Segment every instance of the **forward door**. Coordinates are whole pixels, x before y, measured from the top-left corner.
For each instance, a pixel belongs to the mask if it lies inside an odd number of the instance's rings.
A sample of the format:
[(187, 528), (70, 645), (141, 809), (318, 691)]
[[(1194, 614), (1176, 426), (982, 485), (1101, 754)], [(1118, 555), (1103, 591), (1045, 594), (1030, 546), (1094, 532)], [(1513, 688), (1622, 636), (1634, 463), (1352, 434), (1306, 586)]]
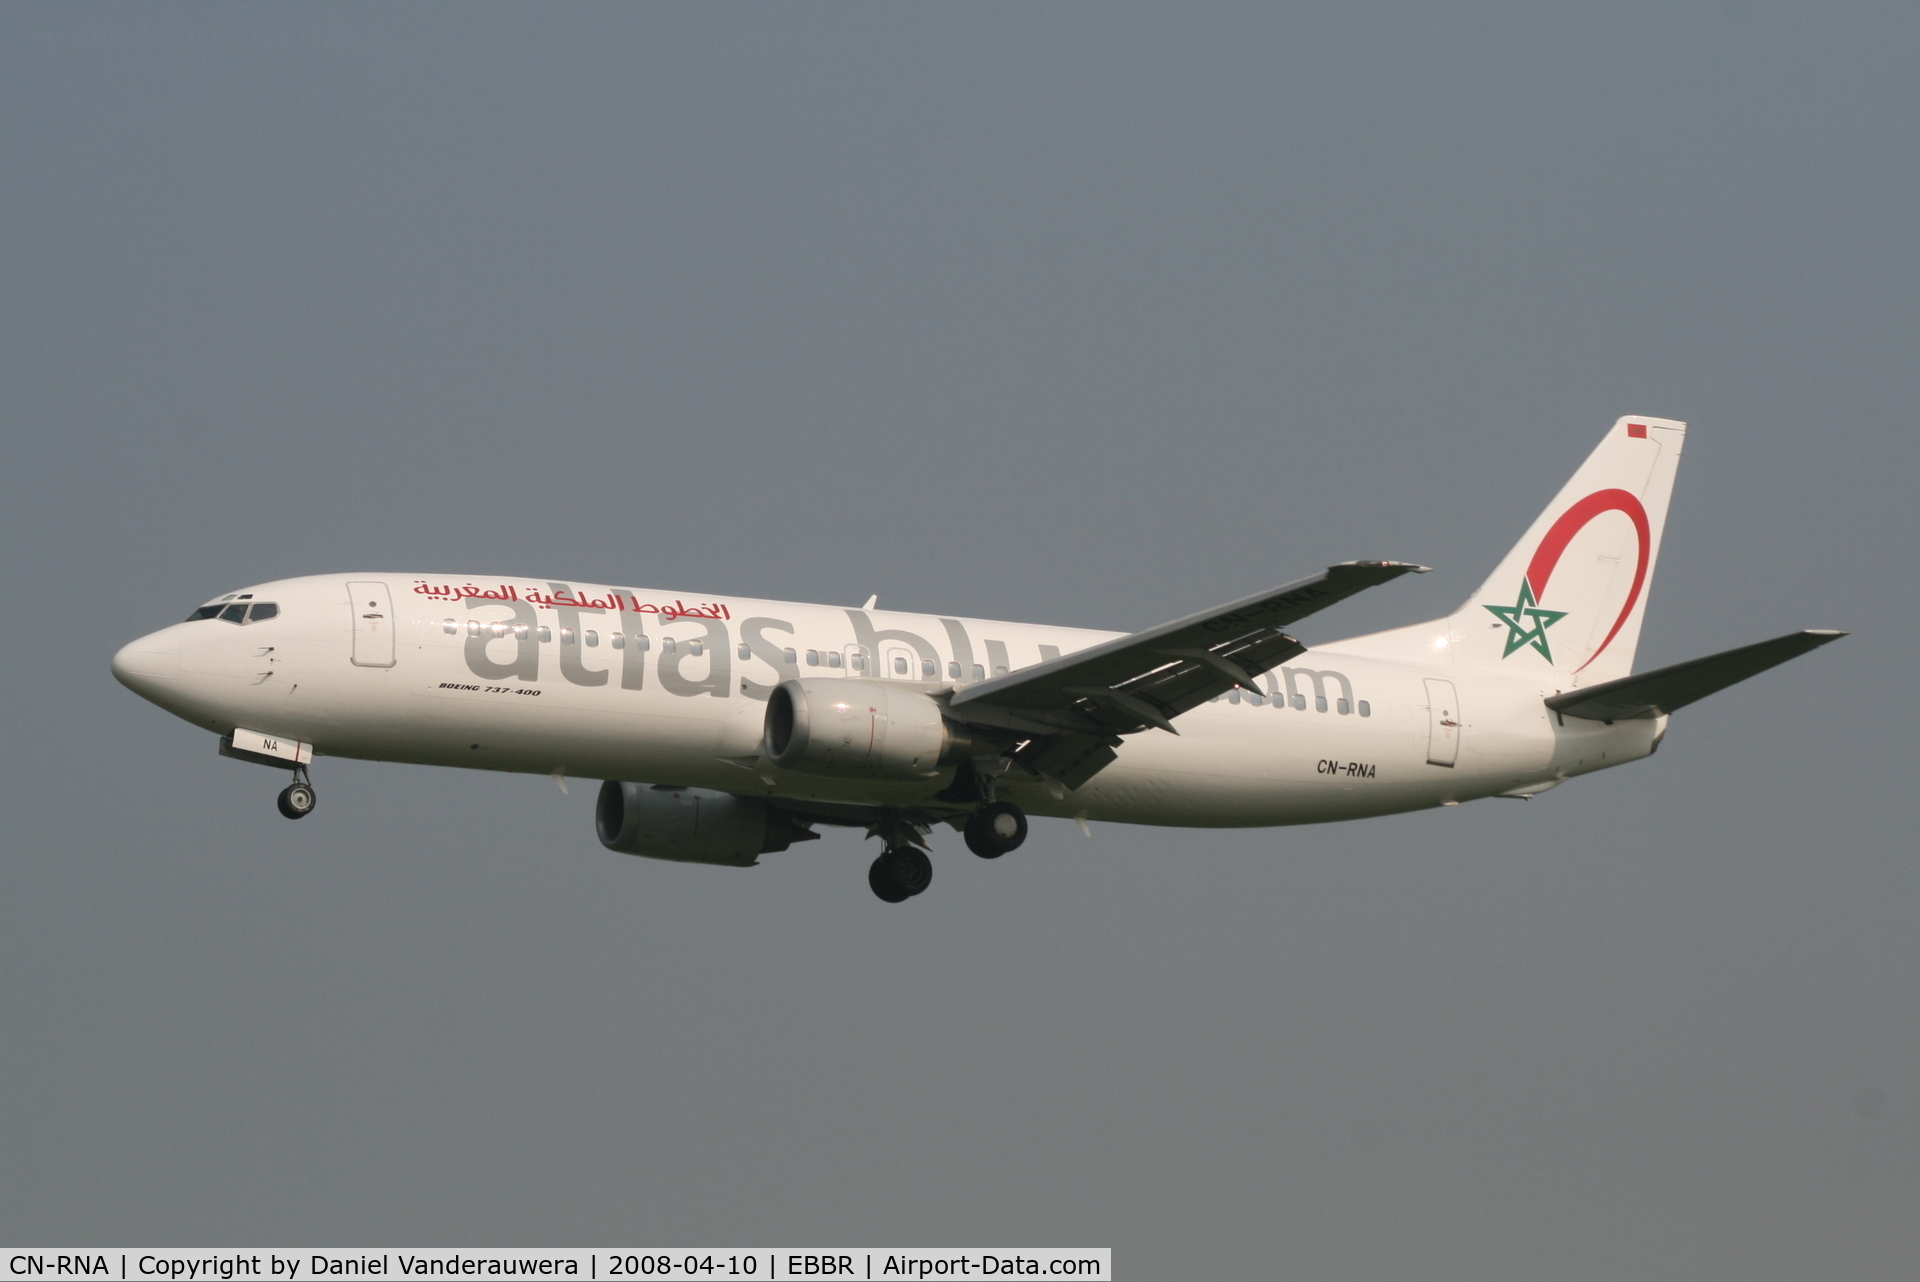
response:
[(356, 581), (348, 583), (353, 624), (352, 662), (355, 666), (388, 668), (395, 665), (395, 623), (388, 586), (383, 582)]

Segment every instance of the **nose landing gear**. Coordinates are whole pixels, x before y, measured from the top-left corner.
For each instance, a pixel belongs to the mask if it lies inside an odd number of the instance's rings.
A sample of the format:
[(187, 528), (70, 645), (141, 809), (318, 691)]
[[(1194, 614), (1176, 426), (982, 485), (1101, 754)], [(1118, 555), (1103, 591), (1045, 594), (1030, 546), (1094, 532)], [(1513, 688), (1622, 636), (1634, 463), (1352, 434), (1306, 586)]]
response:
[(296, 820), (304, 817), (312, 812), (316, 804), (315, 792), (303, 766), (296, 766), (292, 782), (278, 794), (277, 805), (280, 813), (288, 819)]

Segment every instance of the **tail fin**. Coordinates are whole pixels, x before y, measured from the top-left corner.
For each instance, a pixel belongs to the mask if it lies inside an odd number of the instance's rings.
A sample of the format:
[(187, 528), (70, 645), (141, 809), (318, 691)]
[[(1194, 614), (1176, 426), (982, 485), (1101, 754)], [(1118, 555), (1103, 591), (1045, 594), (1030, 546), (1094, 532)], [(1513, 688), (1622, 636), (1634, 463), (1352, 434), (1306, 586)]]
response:
[(1624, 676), (1631, 671), (1685, 432), (1685, 423), (1641, 417), (1621, 418), (1478, 591), (1447, 620), (1446, 641), (1454, 665), (1509, 672), (1550, 672), (1583, 685)]

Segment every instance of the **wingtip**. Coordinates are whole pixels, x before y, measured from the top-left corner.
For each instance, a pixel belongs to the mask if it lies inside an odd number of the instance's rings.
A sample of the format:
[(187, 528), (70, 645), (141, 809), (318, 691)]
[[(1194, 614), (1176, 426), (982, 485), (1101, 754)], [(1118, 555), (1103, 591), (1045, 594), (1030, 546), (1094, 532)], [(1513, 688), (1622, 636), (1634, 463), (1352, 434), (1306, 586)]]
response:
[(1380, 560), (1356, 560), (1342, 563), (1338, 565), (1374, 569), (1389, 569), (1404, 573), (1427, 573), (1433, 568), (1416, 563), (1382, 559)]

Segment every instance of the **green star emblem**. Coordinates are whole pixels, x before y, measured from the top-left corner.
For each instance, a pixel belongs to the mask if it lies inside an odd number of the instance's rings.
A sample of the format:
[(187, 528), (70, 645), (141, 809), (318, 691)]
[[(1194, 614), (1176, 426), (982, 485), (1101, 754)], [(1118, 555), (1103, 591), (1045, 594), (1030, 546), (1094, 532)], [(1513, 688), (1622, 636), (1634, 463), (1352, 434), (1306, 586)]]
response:
[(1530, 583), (1523, 577), (1517, 602), (1512, 606), (1483, 605), (1509, 628), (1502, 657), (1508, 657), (1521, 647), (1529, 644), (1551, 664), (1553, 659), (1545, 630), (1566, 616), (1566, 612), (1538, 608)]

